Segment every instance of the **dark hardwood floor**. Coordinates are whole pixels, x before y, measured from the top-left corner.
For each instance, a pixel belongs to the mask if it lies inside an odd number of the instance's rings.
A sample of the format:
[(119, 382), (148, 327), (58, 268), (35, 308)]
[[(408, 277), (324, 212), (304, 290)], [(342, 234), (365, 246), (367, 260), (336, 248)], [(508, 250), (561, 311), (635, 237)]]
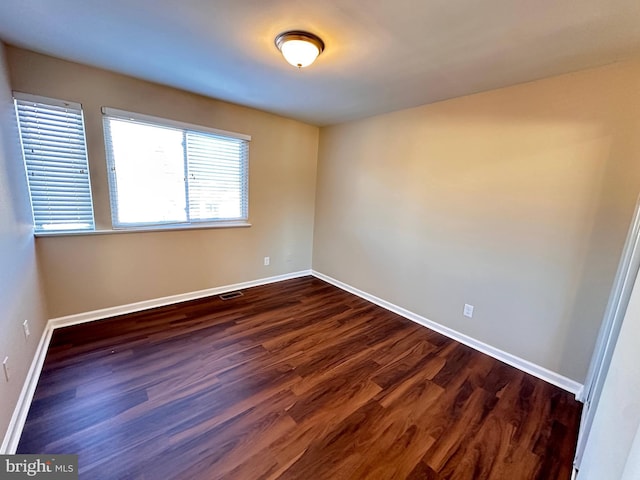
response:
[(569, 480), (581, 406), (566, 392), (314, 278), (308, 277), (245, 290), (242, 297), (225, 301), (215, 297), (55, 330), (18, 450), (22, 453), (78, 453), (81, 479), (305, 479), (414, 479), (443, 480), (520, 479)]

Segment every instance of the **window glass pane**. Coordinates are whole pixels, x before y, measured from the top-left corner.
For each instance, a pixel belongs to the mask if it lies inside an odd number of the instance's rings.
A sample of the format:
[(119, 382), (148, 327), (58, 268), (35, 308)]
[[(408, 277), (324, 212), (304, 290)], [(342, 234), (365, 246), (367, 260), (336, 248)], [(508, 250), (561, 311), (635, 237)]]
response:
[(117, 187), (117, 224), (147, 224), (178, 223), (187, 221), (184, 172), (183, 134), (180, 130), (131, 122), (118, 119), (110, 119), (109, 123), (112, 149), (112, 169)]

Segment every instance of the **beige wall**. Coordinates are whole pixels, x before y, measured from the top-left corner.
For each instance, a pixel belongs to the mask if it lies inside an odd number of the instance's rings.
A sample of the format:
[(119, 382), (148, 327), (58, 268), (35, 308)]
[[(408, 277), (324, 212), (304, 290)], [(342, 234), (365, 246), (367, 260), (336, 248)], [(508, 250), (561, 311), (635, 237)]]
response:
[[(640, 63), (623, 63), (324, 128), (319, 132), (317, 128), (277, 116), (18, 49), (7, 48), (12, 89), (83, 103), (98, 228), (109, 227), (108, 195), (100, 107), (108, 106), (252, 135), (250, 177), (250, 228), (37, 238), (36, 244), (51, 318), (306, 269), (313, 268), (491, 345), (582, 382), (640, 183), (640, 92)], [(474, 319), (468, 320), (461, 315), (463, 303), (476, 305)], [(271, 256), (271, 267), (262, 266), (262, 257)]]
[[(5, 62), (4, 47), (0, 42), (0, 307), (0, 363), (8, 355), (10, 370), (10, 380), (8, 384), (0, 367), (0, 443), (4, 436), (36, 348), (45, 325), (47, 316), (37, 268), (27, 187), (23, 169), (16, 122)], [(31, 336), (25, 340), (21, 324), (25, 319), (30, 321)]]
[[(37, 249), (42, 268), (50, 315), (54, 317), (267, 277), (310, 268), (313, 231), (318, 128), (264, 112), (210, 99), (128, 77), (14, 48), (8, 48), (8, 60), (13, 90), (79, 102), (83, 104), (97, 228), (110, 228), (110, 218), (102, 123), (100, 107), (107, 106), (251, 135), (250, 156), (250, 228), (80, 236), (37, 239)], [(271, 256), (271, 266), (263, 266), (263, 256)]]
[[(313, 262), (314, 269), (491, 345), (579, 381), (583, 380), (640, 184), (640, 63), (634, 62), (589, 70), (321, 129), (320, 139)], [(463, 303), (476, 305), (473, 320), (462, 316)]]

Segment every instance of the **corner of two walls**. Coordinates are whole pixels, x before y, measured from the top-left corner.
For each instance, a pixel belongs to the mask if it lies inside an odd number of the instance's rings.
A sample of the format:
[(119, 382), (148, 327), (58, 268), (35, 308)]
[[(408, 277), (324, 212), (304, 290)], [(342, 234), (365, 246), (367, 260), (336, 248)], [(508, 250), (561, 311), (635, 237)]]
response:
[[(313, 269), (473, 338), (579, 382), (583, 382), (640, 186), (640, 62), (626, 62), (413, 108), (321, 129), (319, 152), (313, 258)], [(472, 320), (462, 316), (464, 303), (476, 306)]]
[[(5, 58), (5, 46), (0, 42), (0, 306), (0, 363), (7, 357), (10, 371), (10, 380), (6, 382), (4, 373), (0, 367), (0, 443), (9, 424), (41, 336), (47, 321), (47, 311), (36, 256), (26, 180), (23, 171), (19, 140)], [(21, 325), (24, 320), (29, 320), (31, 335), (26, 339)]]
[[(62, 60), (9, 46), (7, 54), (13, 88), (18, 91), (78, 102), (83, 106), (94, 206), (97, 229), (111, 229), (101, 107), (106, 106), (251, 135), (250, 162), (249, 228), (232, 228), (37, 238), (36, 243), (42, 269), (50, 316), (57, 317), (123, 305), (311, 269), (318, 135), (318, 127), (253, 109), (231, 104), (103, 70)], [(265, 255), (271, 258), (269, 267), (262, 265)]]
[[(319, 129), (291, 120), (11, 47), (7, 50), (13, 87), (21, 91), (80, 102), (84, 106), (91, 171), (98, 221), (108, 221), (108, 198), (99, 107), (108, 106), (252, 134), (250, 229), (235, 229), (37, 239), (50, 315), (55, 317), (306, 269), (316, 270), (495, 347), (573, 379), (583, 381), (640, 182), (638, 131), (640, 124), (640, 100), (634, 86), (640, 79), (640, 65), (632, 62), (594, 69)], [(475, 304), (474, 319), (462, 318), (463, 303)], [(261, 259), (269, 254), (273, 267), (265, 272)]]

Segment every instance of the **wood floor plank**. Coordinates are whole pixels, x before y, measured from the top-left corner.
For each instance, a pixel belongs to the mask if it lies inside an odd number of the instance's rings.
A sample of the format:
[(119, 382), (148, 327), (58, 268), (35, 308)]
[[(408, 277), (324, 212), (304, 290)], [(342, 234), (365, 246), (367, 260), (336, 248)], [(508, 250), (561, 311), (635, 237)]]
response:
[(570, 394), (317, 279), (306, 277), (245, 290), (242, 296), (229, 300), (212, 297), (55, 330), (17, 452), (21, 453), (78, 453), (80, 479), (226, 479), (235, 480), (318, 479), (503, 480), (569, 480), (581, 407)]

